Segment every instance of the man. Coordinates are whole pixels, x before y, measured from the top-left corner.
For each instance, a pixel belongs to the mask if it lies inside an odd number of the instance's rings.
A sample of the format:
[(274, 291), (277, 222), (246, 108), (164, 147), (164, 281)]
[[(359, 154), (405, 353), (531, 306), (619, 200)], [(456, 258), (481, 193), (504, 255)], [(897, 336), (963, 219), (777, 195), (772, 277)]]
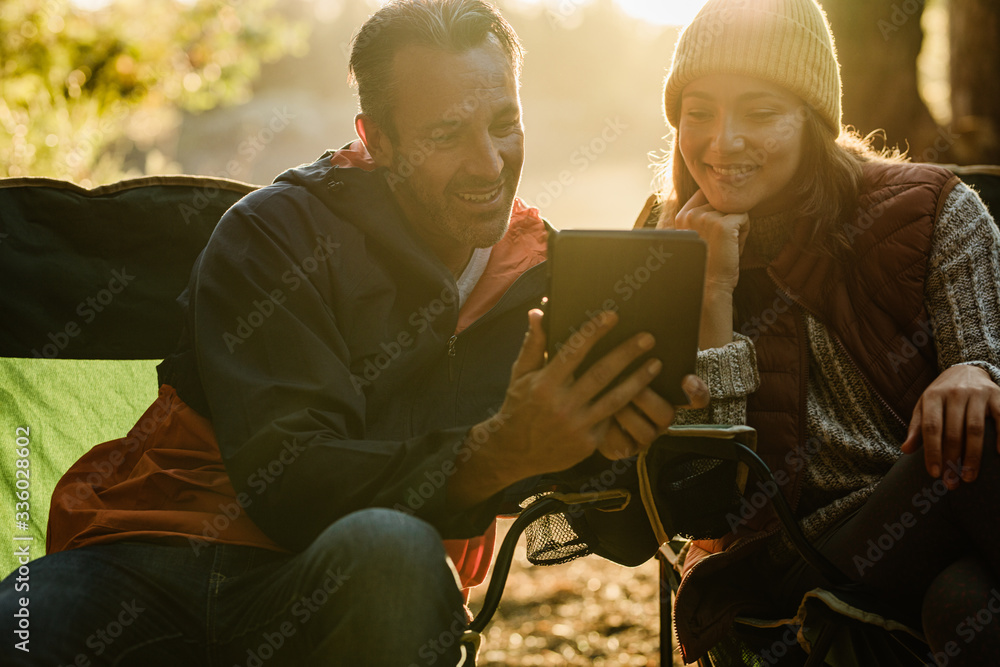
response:
[[(646, 387), (660, 366), (651, 360), (621, 381), (612, 380), (652, 344), (649, 335), (636, 335), (575, 379), (574, 370), (595, 340), (616, 323), (612, 313), (595, 320), (595, 334), (546, 365), (540, 311), (530, 311), (528, 335), (523, 335), (525, 313), (542, 297), (545, 228), (537, 212), (514, 200), (524, 154), (518, 83), (522, 52), (514, 32), (495, 9), (479, 0), (405, 0), (384, 5), (357, 34), (350, 63), (362, 105), (355, 124), (362, 141), (280, 176), (274, 184), (245, 198), (224, 216), (195, 267), (185, 295), (186, 329), (177, 351), (160, 365), (161, 394), (129, 435), (149, 434), (138, 447), (130, 436), (95, 447), (64, 476), (54, 494), (46, 557), (32, 567), (32, 653), (26, 656), (4, 645), (4, 664), (227, 665), (455, 665), (463, 656), (456, 640), (467, 622), (460, 589), (481, 582), (490, 561), (494, 520), (502, 491), (517, 481), (570, 467), (599, 450), (610, 457), (629, 456), (648, 444), (673, 420), (673, 407)], [(86, 482), (89, 472), (108, 459), (116, 462), (114, 476), (97, 488)], [(10, 577), (0, 589), (0, 613), (10, 620), (16, 597)], [(704, 384), (687, 384), (694, 403), (705, 402)]]

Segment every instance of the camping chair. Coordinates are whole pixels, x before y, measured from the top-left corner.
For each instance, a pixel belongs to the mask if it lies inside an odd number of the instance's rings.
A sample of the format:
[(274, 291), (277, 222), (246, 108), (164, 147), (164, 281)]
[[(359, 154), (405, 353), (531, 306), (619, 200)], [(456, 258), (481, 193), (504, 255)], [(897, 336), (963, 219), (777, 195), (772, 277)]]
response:
[[(89, 190), (65, 182), (39, 178), (0, 179), (0, 361), (0, 435), (10, 446), (0, 460), (0, 506), (14, 511), (18, 490), (30, 492), (26, 514), (0, 523), (0, 538), (8, 545), (27, 546), (31, 559), (44, 555), (49, 499), (59, 478), (89, 447), (124, 435), (157, 396), (156, 364), (173, 350), (181, 331), (180, 309), (175, 300), (187, 284), (192, 266), (225, 209), (257, 187), (223, 179), (182, 176), (166, 176), (129, 180)], [(19, 565), (12, 548), (0, 556), (3, 577)], [(15, 442), (28, 456), (13, 455)], [(17, 461), (22, 459), (22, 476), (17, 478)], [(30, 477), (23, 479), (25, 464)]]
[[(637, 565), (656, 553), (661, 559), (661, 665), (672, 666), (671, 594), (678, 588), (683, 539), (669, 540), (663, 527), (701, 539), (720, 537), (731, 530), (725, 517), (737, 511), (750, 472), (761, 482), (779, 488), (766, 464), (755, 453), (756, 431), (746, 426), (699, 425), (669, 428), (624, 476), (609, 490), (573, 493), (572, 488), (594, 471), (583, 471), (557, 483), (555, 493), (541, 492), (530, 498), (507, 534), (497, 556), (483, 606), (465, 637), (468, 643), (478, 645), (477, 633), (485, 628), (497, 607), (518, 536), (528, 529), (528, 559), (535, 565), (556, 564), (595, 552), (623, 565)], [(771, 500), (784, 532), (803, 559), (837, 586), (811, 592), (807, 611), (794, 618), (740, 619), (732, 635), (701, 662), (705, 665), (823, 665), (830, 656), (836, 665), (923, 665), (927, 650), (920, 633), (879, 610), (877, 601), (854, 584), (806, 540), (780, 491)], [(576, 519), (551, 521), (555, 517), (575, 515)], [(798, 645), (801, 641), (811, 648), (808, 654)]]
[[(786, 536), (805, 561), (834, 585), (826, 589), (816, 589), (807, 593), (797, 614), (772, 618), (738, 618), (728, 637), (710, 651), (700, 664), (710, 667), (737, 665), (851, 665), (856, 667), (900, 665), (924, 665), (928, 650), (921, 633), (883, 608), (876, 596), (854, 583), (825, 557), (804, 537), (783, 493), (767, 494)], [(767, 488), (780, 489), (768, 467), (744, 440), (698, 440), (688, 438), (669, 444), (672, 450), (686, 452), (698, 460), (716, 462), (719, 466), (740, 461)], [(671, 618), (671, 596), (679, 586), (679, 574), (685, 552), (685, 540), (677, 539), (663, 544), (657, 554), (661, 562), (661, 622)], [(730, 529), (721, 518), (738, 507), (734, 502), (726, 513), (716, 512), (717, 525), (712, 526), (710, 518), (683, 531), (699, 539), (720, 537)], [(672, 665), (671, 633), (661, 634), (661, 660), (663, 665)]]

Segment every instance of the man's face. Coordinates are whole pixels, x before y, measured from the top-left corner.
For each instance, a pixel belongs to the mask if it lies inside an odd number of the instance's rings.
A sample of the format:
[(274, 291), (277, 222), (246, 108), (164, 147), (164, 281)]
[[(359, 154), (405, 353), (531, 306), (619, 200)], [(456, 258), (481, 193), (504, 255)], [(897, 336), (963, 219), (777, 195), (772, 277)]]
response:
[(506, 232), (524, 158), (520, 98), (512, 68), (500, 48), (489, 42), (459, 54), (415, 45), (399, 51), (395, 61), (396, 96), (393, 114), (395, 134), (388, 151), (378, 151), (375, 162), (390, 169), (389, 183), (407, 218), (433, 246), (458, 248), (488, 247), (499, 241)]

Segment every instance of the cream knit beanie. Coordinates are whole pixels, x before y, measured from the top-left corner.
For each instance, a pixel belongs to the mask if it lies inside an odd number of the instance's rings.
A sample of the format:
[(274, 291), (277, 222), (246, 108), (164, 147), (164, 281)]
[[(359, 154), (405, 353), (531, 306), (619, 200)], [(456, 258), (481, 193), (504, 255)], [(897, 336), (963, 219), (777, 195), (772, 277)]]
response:
[(837, 136), (841, 127), (841, 79), (833, 38), (825, 14), (815, 0), (709, 0), (679, 38), (665, 87), (665, 112), (670, 125), (677, 128), (680, 116), (681, 94), (689, 83), (704, 75), (714, 73), (731, 73), (763, 79), (791, 91), (812, 107)]

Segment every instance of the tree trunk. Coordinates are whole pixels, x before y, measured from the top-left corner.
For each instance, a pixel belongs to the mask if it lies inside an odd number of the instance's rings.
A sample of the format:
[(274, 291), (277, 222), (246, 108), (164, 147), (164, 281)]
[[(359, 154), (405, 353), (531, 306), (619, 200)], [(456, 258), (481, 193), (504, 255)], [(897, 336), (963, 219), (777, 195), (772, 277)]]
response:
[(950, 0), (950, 21), (951, 53), (950, 72), (952, 92), (951, 99), (953, 136), (957, 141), (955, 152), (956, 161), (965, 164), (981, 163), (1000, 164), (1000, 71), (1000, 4), (996, 0)]
[(921, 21), (925, 0), (824, 0), (822, 4), (827, 12), (836, 41), (843, 79), (843, 123), (854, 126), (863, 136), (875, 130), (884, 130), (888, 145), (908, 149), (913, 160), (940, 161), (945, 155), (933, 148), (938, 132), (938, 127), (920, 96), (918, 88), (917, 59), (923, 40)]

